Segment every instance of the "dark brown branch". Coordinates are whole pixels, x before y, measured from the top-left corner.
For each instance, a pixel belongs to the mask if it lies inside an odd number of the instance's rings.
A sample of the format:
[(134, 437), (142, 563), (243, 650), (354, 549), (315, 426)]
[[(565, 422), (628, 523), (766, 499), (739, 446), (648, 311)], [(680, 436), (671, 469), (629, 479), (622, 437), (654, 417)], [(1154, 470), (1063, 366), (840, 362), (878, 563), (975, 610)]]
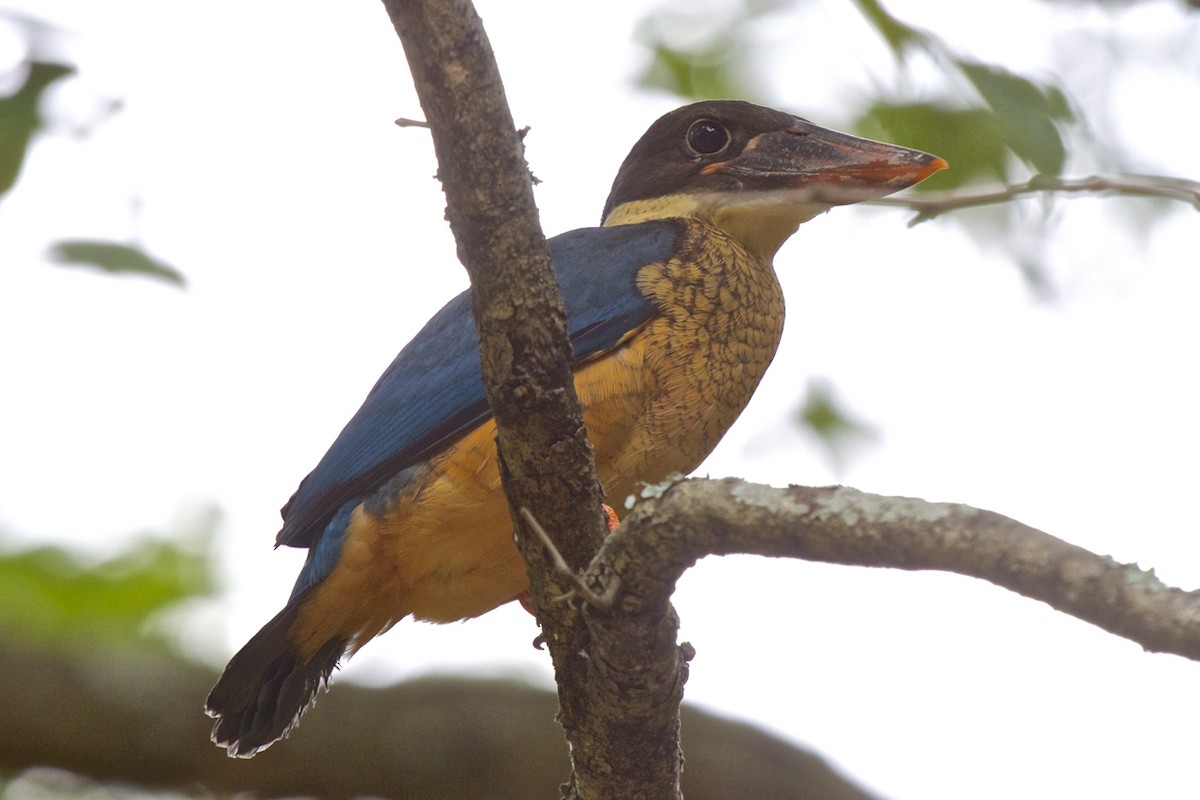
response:
[(1089, 193), (1161, 198), (1189, 203), (1200, 211), (1200, 182), (1181, 178), (1141, 175), (1099, 175), (1075, 179), (1036, 175), (1025, 183), (992, 187), (934, 192), (914, 192), (899, 196), (867, 201), (873, 204), (901, 207), (918, 212), (908, 223), (912, 226), (949, 212), (962, 209), (1009, 202), (1023, 196), (1040, 193)]
[[(496, 424), (508, 491), (514, 507), (527, 506), (538, 519), (557, 519), (576, 534), (557, 543), (569, 562), (578, 565), (588, 562), (604, 533), (601, 497), (570, 371), (571, 356), (562, 307), (545, 240), (541, 232), (520, 140), (508, 110), (494, 60), (479, 20), (469, 2), (387, 0), (385, 4), (403, 42), (421, 101), (432, 129), (440, 176), (447, 195), (447, 216), (472, 282), (473, 304), (480, 337), (484, 379)], [(535, 599), (548, 569), (542, 568), (535, 577)], [(534, 541), (535, 563), (542, 564), (545, 555)]]
[[(497, 428), (502, 470), (510, 508), (526, 508), (554, 533), (557, 548), (577, 570), (589, 563), (605, 533), (601, 492), (573, 384), (564, 314), (537, 215), (520, 139), (508, 110), (496, 64), (478, 16), (467, 0), (385, 0), (384, 4), (403, 43), (420, 101), (431, 129), (447, 202), (447, 216), (472, 283), (473, 307), (480, 338), (484, 382)], [(596, 665), (588, 659), (588, 633), (577, 610), (569, 604), (550, 602), (568, 588), (549, 563), (538, 539), (522, 534), (517, 541), (529, 566), (531, 589), (560, 688), (560, 722), (572, 747), (574, 789), (582, 798), (676, 796), (681, 762), (678, 746), (678, 693), (672, 696), (673, 705), (654, 704), (653, 727), (615, 702), (621, 689), (596, 676)], [(653, 740), (653, 751), (641, 746)]]
[[(429, 678), (374, 690), (341, 681), (285, 744), (249, 760), (230, 759), (208, 742), (209, 721), (197, 711), (217, 676), (215, 671), (167, 654), (163, 649), (130, 643), (122, 648), (33, 645), (0, 632), (0, 744), (0, 776), (8, 777), (32, 767), (53, 767), (98, 781), (155, 790), (171, 790), (201, 797), (223, 796), (344, 798), (385, 797), (394, 800), (531, 800), (554, 797), (569, 765), (567, 746), (553, 718), (557, 702), (552, 692), (509, 681)], [(690, 800), (721, 800), (732, 797), (819, 797), (825, 800), (872, 800), (868, 795), (840, 778), (819, 758), (752, 727), (686, 708), (683, 720), (690, 750), (697, 755), (685, 778)], [(809, 787), (811, 794), (795, 795), (796, 786)]]
[(1172, 653), (1200, 661), (1200, 592), (1186, 592), (1163, 584), (1154, 574), (1092, 553), (996, 513), (957, 504), (932, 503), (917, 499), (873, 495), (845, 487), (792, 487), (781, 489), (731, 479), (684, 481), (668, 488), (660, 497), (640, 502), (603, 546), (586, 579), (606, 586), (615, 597), (611, 624), (602, 612), (596, 612), (596, 648), (610, 647), (608, 629), (630, 616), (652, 619), (666, 610), (676, 579), (697, 560), (705, 555), (741, 553), (798, 558), (848, 565), (948, 571), (983, 579), (1039, 601), (1142, 645), (1147, 651)]

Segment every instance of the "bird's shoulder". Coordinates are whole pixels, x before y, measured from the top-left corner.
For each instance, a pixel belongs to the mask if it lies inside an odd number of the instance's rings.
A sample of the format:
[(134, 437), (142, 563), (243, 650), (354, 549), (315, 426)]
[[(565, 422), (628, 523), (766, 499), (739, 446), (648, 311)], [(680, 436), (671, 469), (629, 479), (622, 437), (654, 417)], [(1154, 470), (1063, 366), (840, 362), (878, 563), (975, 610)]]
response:
[[(469, 289), (448, 302), (395, 357), (316, 467), (307, 475), (282, 511), (284, 522), (276, 544), (309, 548), (340, 507), (366, 497), (404, 470), (426, 459), (490, 418), (480, 370), (478, 342), (471, 314)], [(670, 258), (682, 229), (679, 220), (664, 220), (612, 227), (577, 229), (551, 238), (548, 242), (565, 308), (575, 362), (587, 360), (615, 346), (656, 312), (654, 301), (638, 289), (637, 276), (644, 267)]]

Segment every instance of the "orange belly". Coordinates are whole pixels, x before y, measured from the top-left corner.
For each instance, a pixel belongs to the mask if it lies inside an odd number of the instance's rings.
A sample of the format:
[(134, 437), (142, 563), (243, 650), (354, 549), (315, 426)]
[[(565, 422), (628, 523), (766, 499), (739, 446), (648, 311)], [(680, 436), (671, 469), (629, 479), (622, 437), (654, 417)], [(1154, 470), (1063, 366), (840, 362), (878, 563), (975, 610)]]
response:
[[(354, 512), (336, 569), (319, 585), (304, 606), (291, 635), (300, 652), (308, 656), (334, 635), (364, 642), (408, 614), (426, 621), (445, 622), (478, 616), (510, 600), (528, 588), (527, 569), (512, 539), (512, 526), (499, 475), (495, 447), (495, 424), (490, 420), (441, 453), (379, 514), (369, 514), (361, 504)], [(640, 477), (624, 465), (647, 461), (627, 452), (637, 433), (640, 414), (630, 410), (644, 405), (645, 387), (629, 364), (640, 348), (634, 346), (614, 364), (602, 359), (580, 368), (575, 379), (597, 457), (597, 469), (611, 502), (619, 506), (640, 480), (661, 480), (670, 470), (688, 468), (669, 459), (670, 468)]]
[[(696, 259), (648, 267), (638, 281), (663, 311), (617, 349), (576, 368), (575, 382), (609, 504), (619, 509), (641, 483), (657, 483), (673, 472), (688, 473), (700, 464), (743, 409), (774, 354), (782, 328), (782, 298), (769, 264), (715, 264), (708, 272)], [(490, 420), (429, 461), (379, 513), (368, 513), (362, 504), (354, 511), (336, 568), (306, 598), (291, 636), (300, 653), (307, 658), (331, 638), (349, 639), (352, 650), (405, 616), (442, 623), (477, 616), (507, 602), (528, 587), (525, 565), (512, 540), (512, 525), (498, 474), (494, 424)], [(672, 300), (683, 297), (687, 307)]]

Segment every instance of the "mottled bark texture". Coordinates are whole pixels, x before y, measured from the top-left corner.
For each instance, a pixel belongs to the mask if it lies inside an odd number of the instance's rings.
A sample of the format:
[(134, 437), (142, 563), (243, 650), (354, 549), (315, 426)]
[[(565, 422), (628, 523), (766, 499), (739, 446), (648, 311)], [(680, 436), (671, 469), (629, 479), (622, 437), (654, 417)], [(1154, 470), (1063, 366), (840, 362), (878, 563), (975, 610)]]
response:
[(979, 578), (1037, 600), (1135, 642), (1150, 652), (1167, 652), (1200, 661), (1200, 592), (1188, 592), (1165, 585), (1151, 572), (1095, 554), (999, 514), (959, 504), (933, 503), (918, 499), (872, 495), (847, 487), (771, 487), (734, 479), (694, 480), (652, 488), (608, 539), (581, 582), (580, 593), (592, 596), (596, 609), (612, 608), (613, 614), (597, 614), (592, 634), (598, 643), (607, 637), (613, 619), (669, 613), (669, 598), (680, 575), (703, 556), (739, 553), (798, 558), (847, 565), (947, 571)]
[[(480, 337), (483, 374), (498, 432), (498, 445), (510, 508), (526, 508), (553, 532), (554, 542), (569, 564), (581, 569), (589, 563), (605, 533), (602, 496), (573, 384), (564, 316), (544, 237), (540, 230), (521, 143), (508, 110), (496, 64), (478, 16), (467, 0), (385, 0), (385, 5), (402, 42), (433, 139), (447, 201), (447, 217), (473, 286), (473, 308)], [(529, 565), (531, 589), (560, 690), (559, 720), (571, 746), (573, 765), (569, 791), (585, 798), (677, 798), (682, 760), (678, 744), (679, 704), (686, 672), (676, 644), (673, 614), (655, 621), (654, 671), (643, 670), (644, 653), (609, 654), (595, 651), (576, 607), (551, 601), (568, 587), (548, 564), (545, 550), (535, 538), (519, 533), (517, 542)], [(521, 532), (523, 523), (514, 514), (514, 528)]]

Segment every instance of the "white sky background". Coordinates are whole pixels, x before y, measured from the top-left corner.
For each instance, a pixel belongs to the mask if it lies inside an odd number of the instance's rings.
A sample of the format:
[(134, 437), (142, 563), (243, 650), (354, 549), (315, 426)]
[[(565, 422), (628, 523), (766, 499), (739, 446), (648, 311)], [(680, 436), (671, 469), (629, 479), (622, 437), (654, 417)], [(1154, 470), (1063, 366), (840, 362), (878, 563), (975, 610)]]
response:
[[(84, 140), (44, 139), (0, 214), (0, 524), (20, 541), (68, 540), (105, 553), (132, 532), (177, 526), (209, 500), (227, 513), (220, 535), (228, 594), (196, 612), (185, 635), (216, 666), (280, 607), (301, 561), (299, 551), (271, 551), (280, 506), (315, 463), (399, 347), (466, 281), (447, 229), (428, 134), (392, 126), (394, 117), (421, 117), (398, 43), (378, 3), (207, 3), (204, 15), (183, 15), (175, 3), (36, 1), (27, 9), (74, 32), (65, 41), (82, 74), (56, 95), (66, 114), (85, 119), (99, 96), (123, 97), (126, 108)], [(901, 211), (839, 209), (806, 225), (775, 260), (790, 304), (784, 347), (749, 410), (701, 471), (775, 483), (845, 483), (868, 491), (964, 502), (1002, 512), (1095, 551), (1138, 563), (1184, 589), (1200, 586), (1200, 532), (1193, 508), (1200, 479), (1198, 217), (1183, 210), (1139, 239), (1116, 221), (1136, 205), (1085, 198), (1064, 203), (1062, 231), (1048, 246), (1061, 299), (1036, 302), (1000, 249), (985, 254), (950, 222), (907, 228)], [(675, 598), (687, 638), (698, 647), (687, 699), (759, 723), (825, 754), (858, 780), (893, 799), (1190, 796), (1200, 781), (1200, 666), (1137, 646), (988, 584), (959, 577), (729, 557), (705, 561), (685, 577)], [(532, 126), (527, 144), (547, 233), (595, 224), (614, 173), (634, 140), (677, 100), (632, 89), (643, 54), (631, 36), (644, 4), (487, 3), (480, 3), (518, 124)], [(1150, 40), (1164, 30), (1200, 45), (1196, 16), (1185, 21), (1177, 3), (1147, 3), (1117, 18), (1069, 5), (1062, 16), (1027, 2), (944, 5), (913, 0), (891, 9), (977, 55), (1019, 70), (1047, 70), (1074, 25)], [(779, 106), (832, 125), (887, 67), (887, 55), (846, 3), (824, 0), (766, 26), (763, 68)], [(549, 686), (548, 659), (528, 646), (536, 630), (525, 612), (508, 607), (466, 624), (437, 627), (405, 623), (363, 651), (338, 679), (380, 682), (437, 671), (520, 674)], [(1200, 82), (1156, 73), (1152, 51), (1115, 86), (1117, 128), (1140, 171), (1199, 177)], [(185, 272), (189, 289), (49, 267), (41, 257), (49, 240), (71, 236), (132, 237)], [(788, 424), (799, 394), (810, 376), (828, 378), (852, 410), (879, 430), (881, 439), (834, 475), (811, 440)]]

